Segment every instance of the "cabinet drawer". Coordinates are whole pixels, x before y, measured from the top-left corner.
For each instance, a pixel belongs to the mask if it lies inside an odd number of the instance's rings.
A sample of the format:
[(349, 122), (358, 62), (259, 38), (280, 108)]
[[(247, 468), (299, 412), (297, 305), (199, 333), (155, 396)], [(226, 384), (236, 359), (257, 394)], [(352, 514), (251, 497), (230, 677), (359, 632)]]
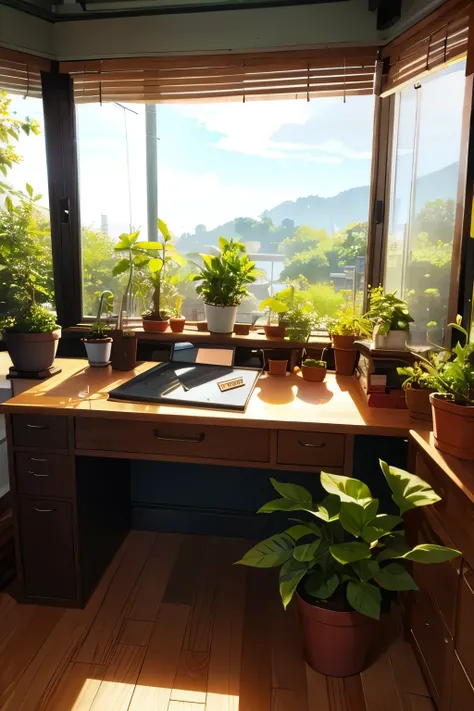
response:
[(320, 433), (300, 431), (278, 431), (278, 451), (277, 460), (279, 464), (304, 465), (318, 467), (342, 467), (344, 463), (345, 435), (341, 434)]
[(474, 638), (473, 634), (474, 622), (474, 570), (465, 565), (461, 579), (461, 589), (459, 605), (456, 644), (457, 653), (462, 664), (472, 684), (474, 685)]
[(12, 419), (13, 441), (15, 446), (23, 446), (34, 447), (41, 450), (56, 449), (68, 449), (68, 435), (67, 418), (57, 416), (29, 415), (14, 415)]
[(20, 530), (24, 583), (27, 596), (58, 599), (73, 600), (76, 596), (72, 503), (43, 499), (39, 500), (20, 498)]
[(454, 656), (453, 681), (450, 711), (472, 711), (474, 708), (474, 688), (467, 676), (456, 654)]
[(425, 670), (431, 683), (432, 691), (438, 700), (442, 698), (446, 679), (446, 672), (448, 655), (452, 654), (452, 642), (429, 594), (421, 591), (416, 594), (411, 612), (412, 616), (412, 633), (424, 662)]
[(76, 418), (76, 448), (84, 450), (99, 450), (148, 454), (224, 459), (236, 461), (270, 462), (270, 441), (269, 432), (265, 430), (192, 424), (185, 424), (150, 422), (131, 422), (127, 420), (114, 420), (95, 418)]
[(74, 494), (74, 486), (73, 467), (71, 458), (64, 455), (54, 455), (37, 453), (33, 454), (21, 453), (15, 455), (15, 465), (16, 479), (19, 493), (37, 496), (72, 498)]

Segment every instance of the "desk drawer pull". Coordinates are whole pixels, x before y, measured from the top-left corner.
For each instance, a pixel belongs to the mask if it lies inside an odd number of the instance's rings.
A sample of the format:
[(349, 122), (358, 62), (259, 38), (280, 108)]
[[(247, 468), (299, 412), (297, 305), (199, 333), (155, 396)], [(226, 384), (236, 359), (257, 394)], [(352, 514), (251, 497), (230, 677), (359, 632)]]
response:
[(31, 457), (29, 458), (31, 462), (37, 462), (44, 463), (48, 462), (48, 460), (47, 458), (43, 458)]
[(187, 443), (200, 443), (205, 439), (205, 435), (203, 432), (196, 437), (190, 437), (168, 436), (161, 436), (159, 430), (154, 430), (154, 436), (157, 440), (162, 441), (172, 442)]
[(322, 448), (326, 446), (326, 442), (320, 443), (311, 443), (303, 442), (300, 440), (298, 440), (299, 445), (304, 447), (311, 448)]
[(54, 508), (49, 508), (45, 509), (41, 508), (33, 507), (33, 509), (35, 512), (42, 513), (51, 513), (56, 511), (56, 509)]
[(46, 424), (40, 425), (42, 424), (33, 424), (27, 423), (26, 426), (27, 428), (34, 429), (42, 429), (42, 430), (50, 428), (48, 427), (50, 426)]
[(37, 473), (31, 470), (28, 470), (28, 474), (38, 478), (42, 478), (50, 476), (49, 475), (48, 473), (43, 474)]

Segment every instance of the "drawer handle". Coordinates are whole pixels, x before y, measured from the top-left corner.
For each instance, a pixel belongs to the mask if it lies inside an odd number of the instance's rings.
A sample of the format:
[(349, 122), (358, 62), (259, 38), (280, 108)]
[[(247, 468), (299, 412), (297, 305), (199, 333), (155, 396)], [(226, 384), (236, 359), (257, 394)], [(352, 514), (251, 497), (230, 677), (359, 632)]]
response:
[(45, 424), (42, 425), (38, 424), (33, 424), (27, 423), (27, 428), (36, 429), (48, 429), (49, 427), (49, 425)]
[(187, 437), (161, 436), (159, 430), (154, 430), (154, 436), (157, 440), (164, 441), (168, 441), (184, 443), (201, 443), (205, 438), (205, 434), (201, 433), (196, 437)]
[(29, 458), (31, 462), (38, 462), (45, 463), (49, 460), (46, 458), (41, 458), (31, 457)]
[(326, 442), (320, 443), (311, 443), (303, 442), (300, 440), (298, 440), (299, 445), (304, 447), (313, 448), (322, 448), (326, 446)]
[(44, 474), (40, 474), (35, 472), (31, 470), (29, 470), (28, 473), (29, 474), (35, 477), (40, 478), (48, 477), (50, 475), (46, 473)]
[(55, 508), (51, 508), (45, 509), (41, 508), (33, 507), (33, 509), (35, 512), (42, 513), (50, 513), (56, 511), (56, 509)]

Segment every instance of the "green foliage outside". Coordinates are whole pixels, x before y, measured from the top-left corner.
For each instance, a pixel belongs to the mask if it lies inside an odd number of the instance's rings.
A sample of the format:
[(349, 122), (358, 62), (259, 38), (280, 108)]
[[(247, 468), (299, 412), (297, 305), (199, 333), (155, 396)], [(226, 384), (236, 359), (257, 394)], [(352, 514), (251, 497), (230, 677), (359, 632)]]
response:
[(246, 553), (238, 564), (260, 568), (280, 568), (279, 583), (280, 594), (284, 608), (288, 606), (297, 590), (304, 599), (313, 604), (335, 605), (335, 609), (355, 610), (371, 618), (379, 619), (383, 598), (389, 598), (398, 591), (416, 590), (417, 586), (405, 564), (408, 560), (419, 563), (439, 563), (451, 560), (459, 555), (459, 551), (433, 544), (423, 543), (413, 546), (404, 538), (403, 515), (411, 509), (436, 503), (440, 498), (428, 484), (418, 477), (381, 461), (380, 466), (400, 514), (394, 515), (379, 512), (379, 500), (373, 497), (368, 486), (361, 480), (322, 472), (320, 478), (321, 484), (327, 495), (320, 503), (314, 502), (311, 493), (302, 486), (270, 480), (280, 497), (267, 503), (259, 509), (259, 513), (285, 512), (293, 516), (300, 511), (305, 518), (291, 518), (292, 525), (283, 532), (260, 542)]

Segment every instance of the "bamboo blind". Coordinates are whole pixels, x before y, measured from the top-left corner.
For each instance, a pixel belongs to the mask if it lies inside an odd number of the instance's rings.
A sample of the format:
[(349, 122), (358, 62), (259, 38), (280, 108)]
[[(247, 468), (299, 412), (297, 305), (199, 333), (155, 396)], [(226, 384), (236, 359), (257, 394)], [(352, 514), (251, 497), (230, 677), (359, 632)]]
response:
[(411, 29), (384, 47), (381, 53), (381, 58), (384, 62), (384, 69), (382, 81), (382, 95), (387, 95), (404, 86), (414, 82), (430, 72), (464, 56), (467, 51), (471, 2), (467, 0), (449, 0), (445, 4)]
[(8, 93), (19, 94), (25, 97), (41, 97), (42, 93), (41, 84), (41, 71), (49, 72), (51, 67), (50, 60), (39, 57), (18, 52), (0, 47), (0, 91), (5, 91)]
[(206, 55), (182, 57), (113, 59), (60, 63), (60, 71), (73, 75), (75, 103), (102, 102), (108, 101), (158, 103), (207, 101), (238, 101), (291, 98), (308, 100), (316, 96), (344, 96), (373, 94), (374, 88), (374, 77), (377, 47), (361, 47), (252, 54)]

